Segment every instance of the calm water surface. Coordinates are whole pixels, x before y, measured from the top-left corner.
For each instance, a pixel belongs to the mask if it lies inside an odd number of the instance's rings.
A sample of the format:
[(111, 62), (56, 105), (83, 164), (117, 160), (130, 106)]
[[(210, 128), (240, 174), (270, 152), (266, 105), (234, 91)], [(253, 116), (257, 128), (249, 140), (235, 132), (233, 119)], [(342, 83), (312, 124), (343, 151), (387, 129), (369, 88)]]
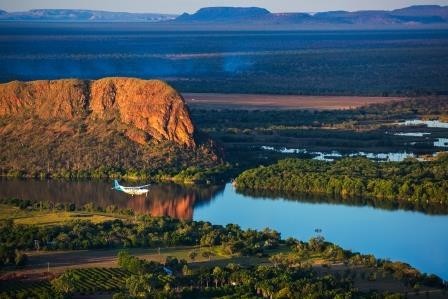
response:
[(165, 215), (179, 218), (209, 221), (215, 224), (237, 223), (243, 228), (261, 229), (267, 227), (280, 231), (285, 238), (290, 236), (305, 240), (313, 236), (316, 228), (322, 229), (325, 238), (346, 248), (364, 253), (371, 253), (378, 257), (404, 261), (425, 272), (434, 273), (448, 280), (448, 236), (446, 232), (448, 225), (448, 215), (436, 216), (411, 211), (378, 209), (365, 206), (353, 206), (325, 203), (312, 203), (308, 200), (302, 201), (295, 201), (279, 198), (250, 196), (237, 193), (231, 185), (206, 187), (183, 187), (175, 185), (159, 185), (153, 186), (148, 197), (132, 197), (110, 190), (111, 184), (102, 182), (17, 181), (0, 181), (0, 197), (12, 196), (25, 199), (40, 200), (53, 200), (59, 202), (74, 202), (78, 205), (93, 202), (103, 207), (113, 204), (123, 208), (129, 208), (156, 216)]

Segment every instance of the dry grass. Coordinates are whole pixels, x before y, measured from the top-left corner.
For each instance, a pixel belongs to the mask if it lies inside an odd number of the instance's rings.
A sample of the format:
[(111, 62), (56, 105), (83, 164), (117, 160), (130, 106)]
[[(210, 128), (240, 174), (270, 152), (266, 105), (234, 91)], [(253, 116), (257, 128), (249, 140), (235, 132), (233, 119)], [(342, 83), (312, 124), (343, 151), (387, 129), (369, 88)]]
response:
[(53, 225), (60, 224), (67, 221), (76, 220), (88, 220), (94, 223), (98, 223), (110, 220), (116, 219), (115, 217), (93, 214), (86, 214), (66, 212), (51, 212), (47, 213), (38, 214), (28, 217), (19, 218), (15, 220), (15, 224), (37, 225)]
[(99, 214), (95, 213), (73, 212), (57, 211), (30, 211), (22, 210), (16, 207), (12, 207), (7, 205), (0, 205), (0, 220), (13, 219), (15, 224), (38, 225), (55, 225), (74, 220), (88, 220), (94, 223), (98, 223), (106, 221), (111, 220), (117, 219), (117, 217), (106, 215)]
[(330, 110), (339, 110), (356, 108), (368, 105), (400, 100), (404, 100), (404, 98), (394, 97), (376, 97), (354, 96), (318, 96), (276, 95), (233, 94), (192, 93), (184, 93), (183, 96), (188, 104), (191, 108), (206, 109), (257, 109), (261, 110), (280, 109), (286, 110), (291, 109)]
[(8, 205), (0, 204), (0, 220), (11, 219), (22, 217), (23, 217), (27, 215), (27, 212), (22, 210), (17, 207), (10, 206)]

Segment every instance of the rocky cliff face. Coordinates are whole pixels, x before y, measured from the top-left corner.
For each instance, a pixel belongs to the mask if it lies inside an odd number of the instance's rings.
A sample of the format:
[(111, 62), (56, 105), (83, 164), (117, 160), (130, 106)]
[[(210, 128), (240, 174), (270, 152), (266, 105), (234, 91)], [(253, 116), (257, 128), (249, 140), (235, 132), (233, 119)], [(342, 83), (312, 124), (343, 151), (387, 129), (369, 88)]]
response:
[(22, 116), (46, 120), (62, 120), (85, 119), (93, 120), (97, 119), (111, 121), (116, 120), (126, 126), (125, 135), (130, 139), (142, 145), (152, 138), (158, 141), (168, 140), (187, 147), (195, 147), (194, 128), (190, 118), (189, 112), (181, 95), (166, 83), (156, 80), (144, 80), (132, 78), (105, 78), (93, 81), (71, 79), (65, 80), (21, 82), (16, 81), (5, 84), (0, 84), (0, 117)]

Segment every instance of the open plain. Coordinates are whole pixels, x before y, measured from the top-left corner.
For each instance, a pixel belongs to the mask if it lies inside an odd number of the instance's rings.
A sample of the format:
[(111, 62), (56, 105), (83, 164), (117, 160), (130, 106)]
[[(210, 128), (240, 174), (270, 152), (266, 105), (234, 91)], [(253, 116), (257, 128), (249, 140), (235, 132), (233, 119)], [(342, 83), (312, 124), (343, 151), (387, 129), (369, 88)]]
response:
[(296, 109), (317, 110), (340, 110), (351, 109), (373, 104), (385, 103), (393, 101), (402, 101), (407, 98), (401, 97), (378, 97), (356, 96), (313, 96), (291, 95), (246, 94), (200, 93), (184, 93), (183, 96), (189, 107), (196, 109), (214, 109), (218, 110), (225, 109), (267, 110), (292, 110)]

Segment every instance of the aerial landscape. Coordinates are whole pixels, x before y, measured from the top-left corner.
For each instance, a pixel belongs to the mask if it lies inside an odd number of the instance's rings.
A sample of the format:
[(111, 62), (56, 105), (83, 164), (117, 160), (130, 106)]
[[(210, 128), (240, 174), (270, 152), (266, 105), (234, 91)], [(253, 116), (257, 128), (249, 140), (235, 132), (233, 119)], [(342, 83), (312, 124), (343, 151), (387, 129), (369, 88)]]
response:
[(407, 0), (385, 1), (277, 1), (271, 0), (163, 1), (45, 0), (0, 2), (0, 298), (340, 298), (448, 298), (448, 79), (448, 1)]

